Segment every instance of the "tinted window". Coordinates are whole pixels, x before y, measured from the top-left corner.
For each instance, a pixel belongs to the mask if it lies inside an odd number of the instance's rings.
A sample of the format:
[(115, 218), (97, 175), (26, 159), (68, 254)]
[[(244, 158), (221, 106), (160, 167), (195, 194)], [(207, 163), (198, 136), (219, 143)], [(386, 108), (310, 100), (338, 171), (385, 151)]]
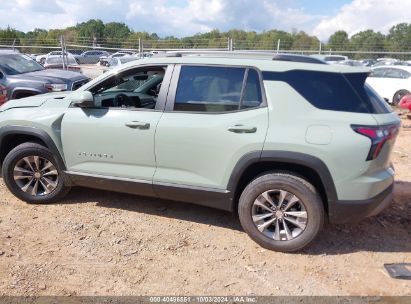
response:
[(384, 99), (379, 96), (369, 85), (365, 83), (366, 77), (367, 79), (367, 74), (363, 73), (353, 73), (351, 74), (344, 74), (345, 77), (349, 82), (355, 91), (360, 97), (363, 103), (365, 104), (369, 111), (369, 113), (379, 114), (388, 113), (392, 111)]
[(189, 66), (182, 66), (175, 99), (174, 110), (179, 111), (214, 112), (233, 111), (239, 109), (245, 72), (245, 68), (211, 67)]
[(244, 94), (244, 96), (241, 109), (242, 108), (249, 108), (258, 107), (262, 102), (262, 97), (259, 76), (256, 70), (249, 70), (245, 89)]
[(389, 68), (385, 74), (384, 77), (391, 78), (403, 78), (402, 73), (403, 72), (399, 69)]
[(375, 113), (378, 114), (388, 113), (393, 112), (391, 108), (385, 100), (381, 97), (367, 84), (364, 84), (364, 89), (371, 103), (374, 105), (375, 109)]
[(386, 69), (384, 68), (380, 68), (378, 69), (374, 69), (370, 75), (370, 77), (384, 77), (384, 75), (386, 71)]
[(269, 80), (283, 81), (288, 83), (292, 87), (309, 102), (314, 106), (320, 109), (337, 111), (361, 113), (387, 113), (388, 109), (377, 103), (375, 105), (366, 92), (364, 87), (367, 74), (363, 73), (347, 74), (325, 72), (309, 71), (301, 71), (295, 70), (286, 72), (267, 72), (263, 73), (264, 79)]
[(403, 79), (406, 79), (410, 77), (411, 75), (411, 73), (407, 72), (409, 71), (401, 70), (401, 75)]

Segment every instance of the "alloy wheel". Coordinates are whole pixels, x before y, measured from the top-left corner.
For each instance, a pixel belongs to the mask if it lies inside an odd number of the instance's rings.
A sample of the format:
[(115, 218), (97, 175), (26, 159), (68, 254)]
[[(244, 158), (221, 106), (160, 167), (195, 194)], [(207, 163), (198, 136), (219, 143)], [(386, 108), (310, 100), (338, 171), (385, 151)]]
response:
[(295, 239), (303, 233), (307, 225), (308, 215), (304, 204), (296, 195), (284, 190), (268, 190), (257, 197), (254, 202), (252, 208), (252, 219), (257, 229), (268, 238), (278, 241), (287, 241)]
[(42, 196), (50, 194), (58, 187), (59, 175), (55, 165), (48, 159), (38, 156), (28, 156), (19, 160), (14, 167), (13, 172), (13, 177), (15, 182), (22, 191), (34, 196)]

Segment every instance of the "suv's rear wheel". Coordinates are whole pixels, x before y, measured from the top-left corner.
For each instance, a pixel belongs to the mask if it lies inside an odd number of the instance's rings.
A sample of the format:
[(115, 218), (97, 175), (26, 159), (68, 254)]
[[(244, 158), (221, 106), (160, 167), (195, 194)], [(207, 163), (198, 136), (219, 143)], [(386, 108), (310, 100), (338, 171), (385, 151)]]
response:
[(290, 173), (271, 173), (259, 177), (252, 181), (244, 190), (240, 198), (239, 205), (239, 216), (242, 227), (248, 233), (251, 238), (263, 247), (272, 250), (286, 252), (290, 252), (299, 250), (311, 243), (320, 232), (322, 228), (324, 220), (324, 209), (320, 196), (314, 187), (304, 179)]
[(3, 163), (2, 172), (5, 183), (8, 188), (15, 196), (28, 203), (49, 203), (54, 202), (62, 198), (71, 189), (64, 184), (64, 174), (50, 151), (41, 145), (34, 143), (25, 143), (18, 146), (8, 153)]

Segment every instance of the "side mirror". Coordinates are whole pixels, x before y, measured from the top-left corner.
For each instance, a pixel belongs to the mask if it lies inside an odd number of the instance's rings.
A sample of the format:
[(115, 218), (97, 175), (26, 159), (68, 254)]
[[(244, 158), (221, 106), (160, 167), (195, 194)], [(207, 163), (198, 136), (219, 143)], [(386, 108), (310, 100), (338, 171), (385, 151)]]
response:
[(94, 98), (91, 92), (87, 91), (76, 91), (69, 95), (70, 101), (71, 99), (72, 104), (77, 105), (77, 106), (86, 108), (89, 107), (94, 107)]

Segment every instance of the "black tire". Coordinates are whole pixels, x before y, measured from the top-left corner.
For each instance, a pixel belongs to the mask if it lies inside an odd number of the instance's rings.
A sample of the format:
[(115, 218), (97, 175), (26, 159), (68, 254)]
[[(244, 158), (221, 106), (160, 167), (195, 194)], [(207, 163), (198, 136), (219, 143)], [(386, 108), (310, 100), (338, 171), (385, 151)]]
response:
[[(285, 172), (273, 172), (257, 178), (247, 185), (240, 197), (238, 209), (240, 222), (243, 228), (254, 241), (266, 249), (283, 252), (292, 252), (300, 250), (310, 244), (318, 235), (321, 231), (324, 223), (324, 208), (321, 198), (315, 188), (309, 182), (302, 178), (291, 173)], [(260, 208), (254, 205), (257, 199), (261, 200), (262, 194), (268, 191), (274, 191), (269, 193), (275, 193), (274, 188), (288, 193), (288, 197), (295, 196), (298, 200), (295, 208), (300, 207), (300, 210), (304, 210), (306, 218), (305, 229), (301, 229), (288, 222), (286, 212), (280, 212), (280, 217), (274, 216), (274, 218), (279, 218), (279, 225), (283, 230), (279, 229), (284, 236), (286, 230), (283, 221), (287, 223), (287, 230), (290, 225), (299, 235), (293, 238), (284, 237), (287, 239), (274, 240), (274, 232), (277, 230), (275, 225), (270, 226), (262, 232), (258, 230), (257, 225), (253, 220), (253, 213), (256, 208)], [(265, 223), (270, 222), (272, 218), (264, 219)], [(269, 233), (273, 233), (273, 237), (266, 236)], [(282, 206), (286, 205), (287, 201), (285, 200)], [(276, 210), (280, 211), (280, 207)], [(275, 204), (279, 203), (276, 200)]]
[(394, 96), (393, 95), (393, 100), (392, 105), (397, 106), (401, 100), (405, 95), (407, 95), (411, 94), (408, 90), (401, 90), (397, 92), (396, 92)]
[[(7, 188), (18, 198), (28, 203), (35, 204), (46, 204), (56, 202), (60, 200), (70, 191), (70, 187), (66, 185), (66, 179), (63, 171), (49, 149), (39, 144), (33, 143), (23, 143), (9, 152), (5, 158), (2, 168), (2, 175)], [(45, 168), (46, 160), (54, 166), (48, 169), (54, 171), (53, 176), (47, 176), (48, 180), (53, 180), (53, 185), (56, 185), (52, 190), (48, 189), (41, 184), (40, 177), (38, 179), (38, 184), (36, 189), (39, 193), (43, 189), (43, 194), (35, 195), (27, 192), (33, 192), (34, 185), (36, 180), (34, 179), (29, 189), (25, 192), (18, 183), (28, 183), (31, 178), (23, 179), (18, 181), (14, 178), (15, 166), (20, 163), (25, 164), (22, 159), (29, 157), (29, 158), (38, 156), (39, 158)], [(24, 173), (25, 176), (31, 176), (27, 173)], [(41, 177), (45, 177), (42, 172)], [(56, 170), (58, 174), (54, 174)], [(48, 190), (51, 193), (47, 193)]]

